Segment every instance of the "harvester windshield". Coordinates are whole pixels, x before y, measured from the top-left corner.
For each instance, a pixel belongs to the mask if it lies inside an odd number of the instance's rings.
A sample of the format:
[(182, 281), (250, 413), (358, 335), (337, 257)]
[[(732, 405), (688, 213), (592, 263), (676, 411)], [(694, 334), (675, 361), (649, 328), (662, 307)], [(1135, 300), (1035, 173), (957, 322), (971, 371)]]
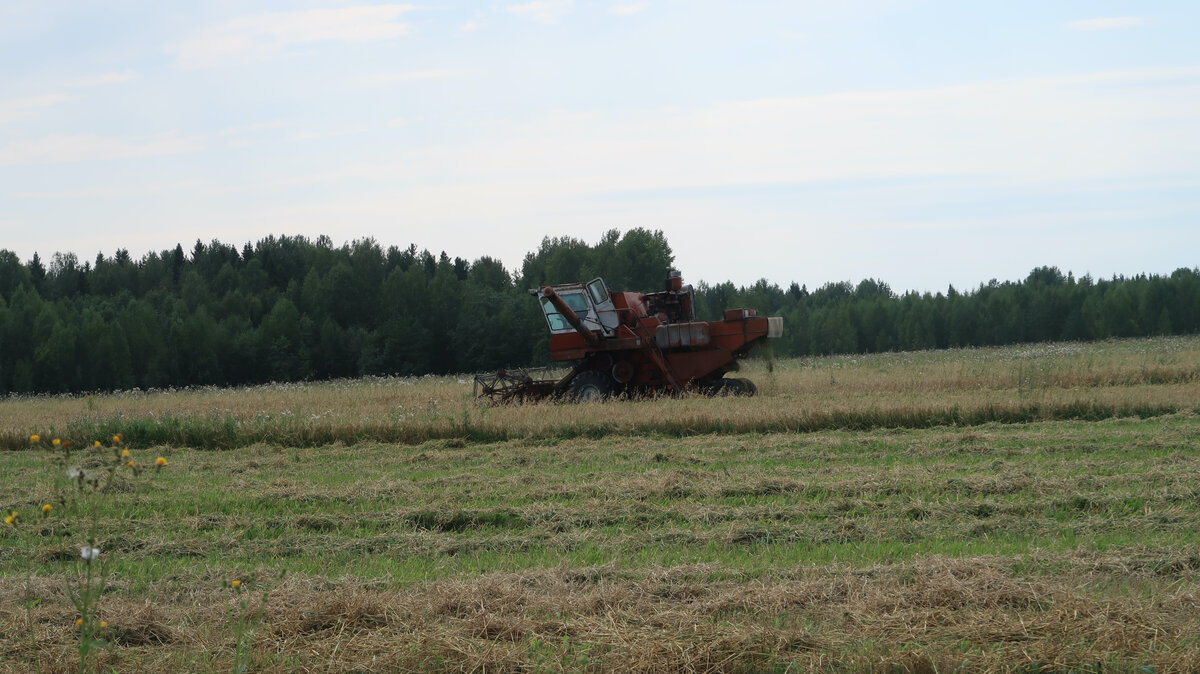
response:
[[(541, 303), (552, 332), (569, 332), (574, 330), (566, 319), (560, 314), (552, 302), (547, 297), (541, 297)], [(558, 294), (572, 311), (581, 319), (587, 318), (590, 307), (586, 297), (582, 291), (562, 291)]]

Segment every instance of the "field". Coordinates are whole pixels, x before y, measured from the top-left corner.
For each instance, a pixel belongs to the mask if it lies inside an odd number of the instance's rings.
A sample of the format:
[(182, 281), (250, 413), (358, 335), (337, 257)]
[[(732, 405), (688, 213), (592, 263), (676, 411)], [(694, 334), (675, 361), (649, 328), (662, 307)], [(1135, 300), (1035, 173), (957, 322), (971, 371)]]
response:
[[(1143, 340), (757, 362), (742, 372), (760, 385), (755, 399), (694, 398), (494, 408), (473, 405), (468, 377), (364, 380), (230, 390), (207, 389), (0, 400), (0, 508), (19, 515), (0, 529), (0, 671), (77, 671), (82, 630), (103, 641), (85, 656), (99, 671), (570, 671), (1193, 672), (1200, 666), (1200, 337)], [(96, 609), (80, 614), (66, 588), (88, 572), (107, 581)], [(102, 555), (86, 566), (78, 553), (93, 538)], [(86, 475), (78, 487), (65, 474), (74, 466)], [(115, 459), (123, 447), (139, 471)], [(70, 455), (49, 441), (71, 439)]]

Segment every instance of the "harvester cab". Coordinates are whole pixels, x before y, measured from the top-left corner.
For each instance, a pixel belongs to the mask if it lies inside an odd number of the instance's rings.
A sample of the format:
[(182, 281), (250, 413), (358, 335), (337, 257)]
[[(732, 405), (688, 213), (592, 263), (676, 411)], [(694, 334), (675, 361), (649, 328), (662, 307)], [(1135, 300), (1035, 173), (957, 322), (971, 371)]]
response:
[(782, 317), (760, 317), (754, 308), (727, 309), (721, 321), (696, 321), (693, 288), (683, 285), (680, 273), (672, 270), (661, 292), (610, 292), (601, 277), (586, 283), (562, 284), (529, 290), (539, 299), (550, 333), (550, 359), (572, 367), (566, 375), (557, 379), (535, 377), (530, 370), (502, 370), (494, 374), (476, 375), (475, 396), (498, 402), (524, 401), (555, 397), (580, 401), (604, 399), (617, 394), (648, 396), (698, 391), (712, 395), (754, 395), (758, 389), (750, 379), (725, 377), (754, 346), (782, 335)]
[[(610, 336), (617, 328), (619, 321), (611, 296), (602, 278), (597, 278), (585, 284), (570, 284), (530, 290), (531, 294), (538, 296), (552, 334), (562, 334), (576, 332), (573, 320), (567, 317), (571, 315), (588, 330), (597, 331)], [(566, 311), (560, 308), (547, 293), (559, 296), (566, 307)]]

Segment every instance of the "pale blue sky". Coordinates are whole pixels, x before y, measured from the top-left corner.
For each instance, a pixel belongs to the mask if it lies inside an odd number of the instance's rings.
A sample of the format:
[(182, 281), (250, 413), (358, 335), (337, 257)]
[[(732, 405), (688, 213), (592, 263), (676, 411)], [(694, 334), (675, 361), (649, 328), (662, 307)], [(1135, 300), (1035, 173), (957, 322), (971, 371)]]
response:
[(606, 229), (638, 226), (665, 231), (687, 280), (818, 284), (876, 276), (899, 290), (973, 287), (990, 279), (1019, 279), (1041, 264), (1093, 275), (1160, 273), (1200, 265), (1200, 2), (1016, 1), (1012, 2), (869, 0), (813, 1), (561, 0), (396, 4), (336, 0), (167, 2), (4, 1), (0, 15), (0, 244), (23, 257), (69, 250), (86, 259), (124, 247), (136, 255), (202, 239), (242, 244), (269, 234), (329, 235), (337, 243), (369, 236), (386, 245), (417, 246), (470, 259), (492, 254), (512, 269), (547, 235), (572, 235), (594, 243)]

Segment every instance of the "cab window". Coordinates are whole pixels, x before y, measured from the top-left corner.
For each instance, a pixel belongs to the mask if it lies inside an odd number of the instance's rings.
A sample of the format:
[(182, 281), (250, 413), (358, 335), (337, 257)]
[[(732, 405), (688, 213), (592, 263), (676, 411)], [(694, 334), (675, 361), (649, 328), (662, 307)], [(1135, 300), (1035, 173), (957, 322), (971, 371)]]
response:
[(577, 313), (586, 313), (590, 308), (586, 299), (581, 292), (572, 292), (570, 293), (560, 293), (560, 296), (571, 309)]
[(542, 305), (548, 321), (551, 331), (557, 331), (567, 329), (570, 327), (562, 315), (558, 313), (556, 309), (549, 299), (542, 298)]
[(602, 279), (596, 279), (587, 285), (588, 292), (591, 296), (593, 303), (597, 305), (602, 304), (608, 300), (608, 294), (607, 289)]

